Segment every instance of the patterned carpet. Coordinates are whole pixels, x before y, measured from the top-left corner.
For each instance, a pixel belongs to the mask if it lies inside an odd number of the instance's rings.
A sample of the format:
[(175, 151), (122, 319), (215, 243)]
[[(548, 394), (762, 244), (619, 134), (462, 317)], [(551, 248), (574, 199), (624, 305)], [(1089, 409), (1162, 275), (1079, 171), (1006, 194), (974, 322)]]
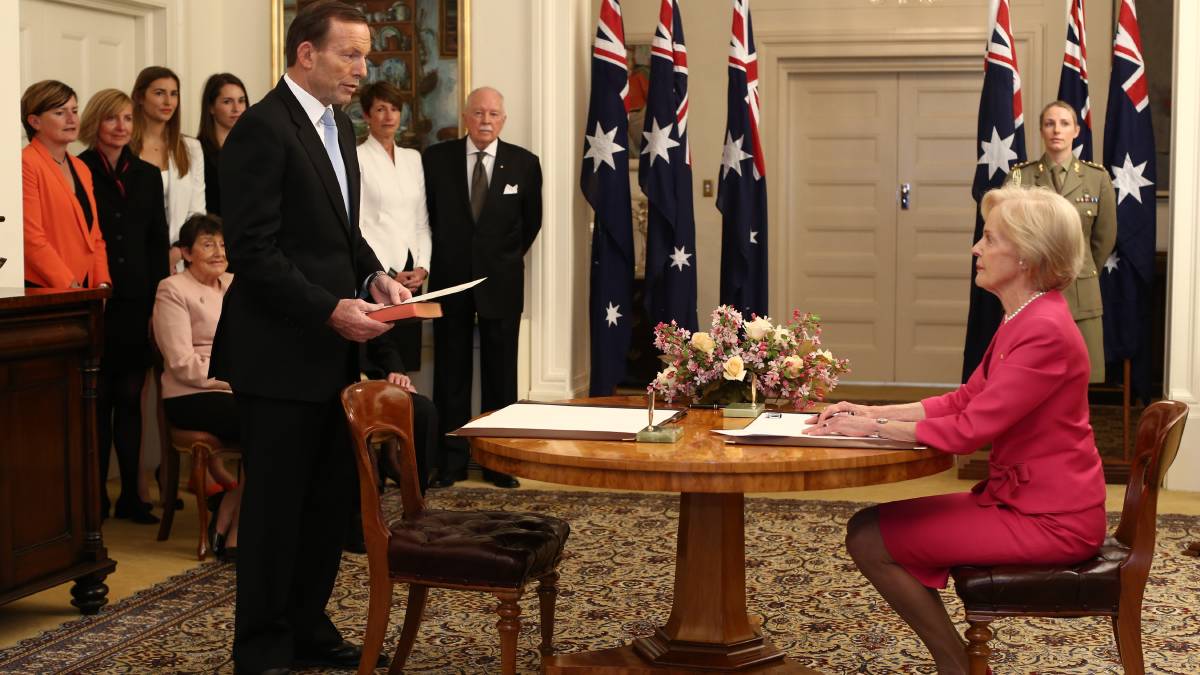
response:
[[(763, 499), (747, 500), (747, 585), (751, 612), (762, 616), (765, 632), (798, 663), (829, 673), (934, 673), (933, 664), (916, 639), (856, 572), (841, 545), (845, 522), (861, 504)], [(460, 488), (437, 492), (431, 501), (437, 508), (468, 509), (485, 507), (544, 512), (568, 519), (574, 528), (563, 563), (556, 635), (557, 651), (571, 652), (619, 645), (665, 621), (670, 604), (678, 499), (669, 495), (484, 490)], [(0, 653), (1, 673), (230, 673), (234, 572), (231, 566), (209, 563), (103, 610)], [(1179, 554), (1185, 542), (1200, 539), (1200, 516), (1160, 516), (1158, 549), (1142, 615), (1147, 672), (1179, 674), (1200, 673), (1200, 561)], [(992, 665), (998, 673), (1120, 673), (1108, 623), (1098, 618), (1064, 621), (1015, 619), (997, 622)], [(496, 672), (499, 647), (489, 595), (434, 590), (407, 672), (472, 673)], [(361, 641), (367, 597), (365, 556), (346, 555), (330, 610), (348, 638)], [(522, 629), (518, 667), (521, 672), (538, 672), (536, 594), (523, 602), (523, 616), (531, 620)], [(402, 619), (402, 606), (394, 609), (386, 650), (391, 651)], [(961, 607), (948, 590), (953, 616), (961, 616)], [(390, 493), (388, 508), (397, 509), (398, 495)]]

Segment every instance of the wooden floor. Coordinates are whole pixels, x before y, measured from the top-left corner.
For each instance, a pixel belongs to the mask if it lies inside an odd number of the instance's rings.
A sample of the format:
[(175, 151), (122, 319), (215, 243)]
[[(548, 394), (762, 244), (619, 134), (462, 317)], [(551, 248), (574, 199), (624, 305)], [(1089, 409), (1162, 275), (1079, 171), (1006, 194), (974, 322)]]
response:
[[(186, 508), (177, 514), (171, 538), (164, 542), (155, 541), (157, 526), (136, 525), (124, 520), (107, 520), (103, 535), (110, 555), (118, 563), (116, 571), (108, 580), (110, 602), (114, 602), (196, 566), (195, 551), (198, 530), (194, 498), (185, 494)], [(70, 604), (69, 583), (0, 607), (0, 649), (77, 618), (78, 614)], [(877, 502), (964, 490), (970, 488), (971, 482), (957, 479), (952, 470), (934, 476), (881, 486), (797, 493), (776, 493), (760, 496), (780, 498)], [(1163, 491), (1160, 496), (1159, 513), (1200, 514), (1200, 493)], [(1123, 498), (1124, 486), (1108, 486), (1108, 510), (1120, 510)], [(585, 489), (522, 480), (523, 489), (556, 490), (574, 490)], [(458, 485), (473, 487), (492, 487), (474, 478)]]

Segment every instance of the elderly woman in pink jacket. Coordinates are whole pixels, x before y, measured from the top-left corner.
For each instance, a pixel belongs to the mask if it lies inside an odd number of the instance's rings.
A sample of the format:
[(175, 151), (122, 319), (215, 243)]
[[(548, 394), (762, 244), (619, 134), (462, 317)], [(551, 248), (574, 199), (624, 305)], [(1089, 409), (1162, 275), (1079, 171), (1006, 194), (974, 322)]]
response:
[(934, 589), (945, 588), (950, 567), (968, 564), (1073, 564), (1095, 555), (1106, 533), (1104, 478), (1090, 423), (1087, 396), (1089, 361), (1087, 349), (1060, 290), (1075, 280), (1085, 254), (1078, 214), (1068, 201), (1047, 189), (1009, 186), (986, 194), (981, 206), (986, 228), (974, 249), (978, 285), (999, 297), (1006, 314), (978, 368), (963, 386), (948, 394), (904, 405), (870, 406), (839, 402), (812, 419), (814, 432), (916, 441), (948, 453), (968, 454), (990, 443), (989, 476), (965, 493), (938, 495), (881, 504), (858, 512), (848, 523), (847, 547), (858, 568), (920, 637), (933, 656), (940, 674), (968, 672), (963, 642)]

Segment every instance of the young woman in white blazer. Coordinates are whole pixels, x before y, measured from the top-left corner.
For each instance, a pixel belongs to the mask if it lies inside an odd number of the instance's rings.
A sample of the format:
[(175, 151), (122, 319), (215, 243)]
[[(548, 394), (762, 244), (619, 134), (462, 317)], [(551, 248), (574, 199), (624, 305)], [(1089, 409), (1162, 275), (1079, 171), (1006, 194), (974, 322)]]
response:
[(137, 77), (131, 96), (134, 102), (134, 123), (130, 149), (143, 159), (159, 168), (163, 179), (164, 197), (171, 247), (171, 266), (173, 271), (179, 271), (181, 255), (175, 244), (178, 240), (180, 228), (191, 214), (206, 212), (204, 160), (201, 145), (197, 139), (183, 135), (181, 131), (178, 76), (170, 69), (160, 66), (151, 66), (142, 70)]

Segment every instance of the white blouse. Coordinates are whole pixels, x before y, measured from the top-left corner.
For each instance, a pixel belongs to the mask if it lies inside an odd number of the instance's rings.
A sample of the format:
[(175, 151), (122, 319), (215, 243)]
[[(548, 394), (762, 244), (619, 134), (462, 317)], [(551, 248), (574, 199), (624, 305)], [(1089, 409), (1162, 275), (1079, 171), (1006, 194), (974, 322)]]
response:
[(173, 156), (168, 152), (169, 163), (167, 171), (162, 171), (165, 206), (169, 232), (169, 242), (173, 244), (178, 240), (180, 230), (187, 218), (196, 213), (206, 213), (204, 157), (199, 140), (185, 135), (183, 139), (189, 158), (189, 170), (186, 176), (180, 177)]
[(432, 244), (421, 157), (418, 151), (393, 146), (395, 162), (390, 159), (385, 148), (371, 135), (357, 149), (361, 173), (360, 226), (363, 235), (385, 269), (403, 270), (410, 251), (414, 261), (414, 269), (419, 267), (429, 271)]

